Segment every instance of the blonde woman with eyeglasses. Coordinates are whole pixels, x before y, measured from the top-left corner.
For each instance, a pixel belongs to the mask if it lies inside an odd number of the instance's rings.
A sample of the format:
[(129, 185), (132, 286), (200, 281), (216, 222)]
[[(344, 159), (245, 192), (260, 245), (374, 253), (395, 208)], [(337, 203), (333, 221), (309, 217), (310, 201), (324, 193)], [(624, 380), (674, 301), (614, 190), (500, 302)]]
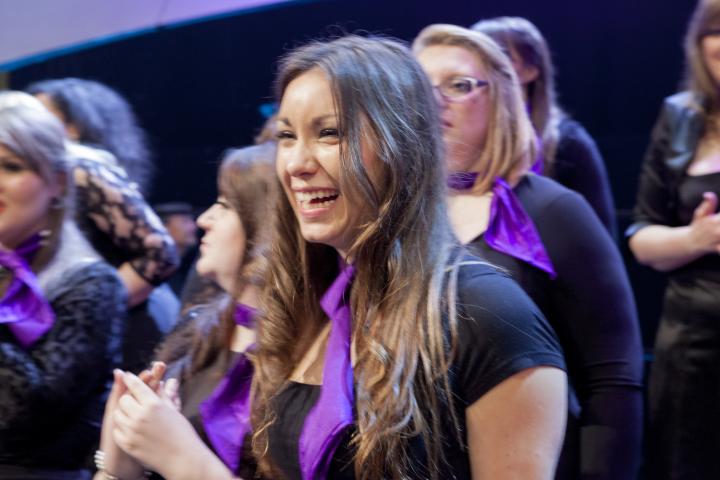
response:
[(527, 114), (519, 82), (508, 57), (493, 40), (481, 33), (450, 25), (432, 25), (423, 30), (415, 40), (412, 48), (434, 87), (442, 120), (446, 162), (450, 171), (449, 215), (458, 239), (474, 254), (506, 269), (540, 308), (557, 333), (565, 353), (571, 387), (566, 438), (556, 478), (633, 479), (639, 466), (642, 416), (642, 352), (634, 302), (622, 260), (612, 240), (586, 201), (578, 194), (545, 177), (529, 172), (536, 153), (535, 134)]

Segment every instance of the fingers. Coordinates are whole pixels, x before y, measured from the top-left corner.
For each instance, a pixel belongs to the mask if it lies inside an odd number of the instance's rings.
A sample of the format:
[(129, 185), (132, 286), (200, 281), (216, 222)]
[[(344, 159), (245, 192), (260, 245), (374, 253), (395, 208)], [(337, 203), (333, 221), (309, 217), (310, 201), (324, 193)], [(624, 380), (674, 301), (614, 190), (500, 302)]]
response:
[(181, 402), (179, 394), (179, 381), (175, 378), (170, 378), (164, 385), (162, 392), (162, 398), (171, 404), (176, 410), (181, 411)]
[(122, 377), (122, 379), (128, 391), (137, 402), (141, 403), (150, 402), (158, 398), (154, 391), (139, 378), (135, 375), (129, 372), (125, 372)]
[(717, 195), (713, 192), (705, 192), (703, 195), (703, 199), (702, 201), (695, 210), (693, 216), (694, 219), (698, 219), (715, 213), (717, 209), (718, 201)]
[(138, 376), (142, 382), (148, 385), (151, 389), (157, 393), (159, 392), (159, 387), (164, 376), (167, 368), (165, 363), (161, 362), (153, 362), (153, 363), (150, 369), (143, 370)]
[(122, 379), (123, 375), (123, 371), (119, 369), (113, 369), (113, 383), (112, 388), (106, 403), (106, 409), (112, 409), (116, 406), (119, 399), (127, 390), (125, 384)]

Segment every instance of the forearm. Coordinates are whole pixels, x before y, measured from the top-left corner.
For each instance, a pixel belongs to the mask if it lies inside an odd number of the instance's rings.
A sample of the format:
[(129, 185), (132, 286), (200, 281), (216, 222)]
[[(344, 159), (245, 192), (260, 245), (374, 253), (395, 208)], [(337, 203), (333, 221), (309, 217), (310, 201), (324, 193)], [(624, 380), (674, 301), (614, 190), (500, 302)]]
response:
[(230, 471), (210, 449), (203, 444), (187, 452), (187, 455), (177, 456), (165, 464), (157, 471), (167, 480), (194, 480), (201, 478), (208, 480), (241, 480), (230, 472)]
[(581, 419), (579, 444), (582, 449), (582, 453), (580, 478), (584, 480), (611, 480), (637, 477), (642, 455), (642, 429), (643, 425), (642, 404), (642, 393), (640, 389), (617, 389), (596, 395), (584, 404)]
[(138, 274), (132, 266), (127, 262), (118, 267), (118, 274), (128, 292), (128, 306), (131, 307), (135, 306), (145, 301), (153, 290), (154, 286)]
[(638, 262), (660, 271), (669, 271), (683, 266), (697, 259), (707, 253), (693, 244), (690, 234), (691, 226), (671, 227), (660, 225), (651, 225), (642, 229), (632, 236), (629, 243), (630, 248)]

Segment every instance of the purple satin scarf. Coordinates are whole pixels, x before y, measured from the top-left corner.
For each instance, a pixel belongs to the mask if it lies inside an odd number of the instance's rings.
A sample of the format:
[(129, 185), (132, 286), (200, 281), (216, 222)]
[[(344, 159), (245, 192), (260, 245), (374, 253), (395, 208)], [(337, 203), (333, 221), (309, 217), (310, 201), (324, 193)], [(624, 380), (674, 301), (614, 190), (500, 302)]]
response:
[(37, 278), (29, 266), (40, 247), (40, 235), (36, 234), (12, 251), (0, 250), (0, 267), (9, 270), (13, 278), (0, 302), (0, 324), (6, 324), (23, 348), (29, 348), (38, 340), (54, 325), (55, 315), (39, 285)]
[[(497, 178), (494, 183), (492, 190), (493, 196), (491, 203), (489, 215), (489, 223), (484, 238), (489, 247), (495, 250), (521, 260), (546, 272), (554, 279), (557, 275), (532, 219), (528, 215), (513, 191), (503, 179)], [(474, 184), (479, 174), (475, 172), (457, 172), (451, 174), (447, 186), (456, 190), (469, 190)]]
[(541, 138), (537, 134), (535, 137), (536, 155), (535, 160), (533, 164), (530, 168), (530, 171), (538, 175), (543, 175), (544, 171), (545, 160), (543, 153), (543, 143)]
[(342, 266), (340, 274), (323, 296), (320, 302), (322, 308), (330, 320), (330, 332), (326, 348), (321, 391), (318, 401), (306, 417), (299, 440), (299, 461), (303, 480), (325, 479), (330, 462), (347, 427), (354, 424), (353, 407), (354, 403), (353, 374), (351, 359), (351, 335), (352, 321), (350, 308), (348, 304), (350, 287), (354, 274), (354, 266), (347, 264)]
[[(242, 446), (246, 435), (251, 431), (250, 413), (251, 408), (250, 395), (252, 377), (254, 372), (253, 365), (242, 353), (236, 363), (224, 377), (210, 396), (201, 404), (199, 408), (206, 435), (219, 457), (232, 472), (236, 474), (240, 463)], [(237, 325), (253, 328), (256, 310), (244, 304), (237, 304), (234, 314), (234, 318)]]

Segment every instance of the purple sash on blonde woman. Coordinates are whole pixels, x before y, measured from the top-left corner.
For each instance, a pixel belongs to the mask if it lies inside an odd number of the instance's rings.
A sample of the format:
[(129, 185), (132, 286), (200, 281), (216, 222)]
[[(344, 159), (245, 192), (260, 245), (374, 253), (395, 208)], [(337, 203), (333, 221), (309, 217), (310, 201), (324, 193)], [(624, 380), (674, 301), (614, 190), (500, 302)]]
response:
[(0, 324), (6, 324), (23, 348), (29, 348), (47, 332), (54, 324), (55, 316), (51, 307), (38, 283), (37, 278), (29, 266), (40, 247), (40, 235), (36, 234), (22, 244), (14, 251), (0, 250), (0, 268), (8, 270), (13, 277), (8, 286), (4, 295), (0, 300)]
[[(538, 232), (533, 222), (508, 184), (502, 178), (496, 178), (492, 190), (493, 195), (490, 207), (488, 227), (484, 235), (485, 242), (493, 249), (523, 261), (548, 273), (551, 278), (556, 278), (556, 273)], [(456, 190), (468, 190), (473, 186), (478, 176), (477, 172), (459, 172), (450, 174), (448, 181), (448, 186)]]
[(354, 403), (353, 376), (350, 352), (352, 321), (349, 299), (349, 292), (354, 273), (353, 265), (347, 264), (341, 267), (340, 274), (323, 296), (320, 302), (322, 308), (330, 320), (330, 332), (326, 348), (322, 384), (319, 399), (307, 416), (299, 440), (299, 462), (303, 480), (325, 479), (330, 462), (347, 428), (354, 424), (353, 407)]
[[(233, 367), (221, 381), (208, 399), (201, 403), (199, 408), (205, 432), (216, 453), (229, 469), (236, 473), (240, 464), (242, 446), (246, 435), (251, 431), (250, 410), (250, 390), (254, 371), (252, 363), (242, 353)], [(234, 316), (236, 324), (250, 328), (254, 327), (255, 309), (243, 304), (237, 304)]]

